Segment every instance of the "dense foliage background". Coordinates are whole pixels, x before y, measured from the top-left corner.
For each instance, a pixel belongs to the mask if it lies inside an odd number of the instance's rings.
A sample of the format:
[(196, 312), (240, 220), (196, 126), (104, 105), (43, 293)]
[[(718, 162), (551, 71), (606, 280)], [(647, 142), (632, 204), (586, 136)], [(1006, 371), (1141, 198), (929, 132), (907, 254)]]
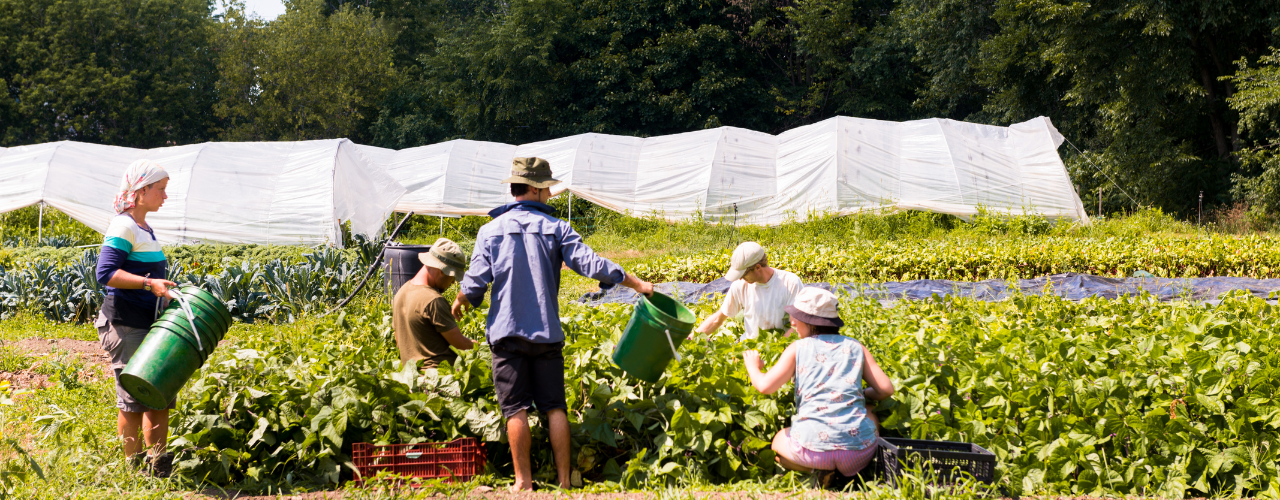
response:
[[(288, 12), (271, 22), (249, 17), (234, 3), (217, 16), (209, 0), (0, 0), (0, 147), (67, 139), (146, 148), (211, 140), (283, 140), (346, 137), (380, 146), (406, 148), (460, 137), (518, 143), (584, 132), (655, 135), (728, 125), (775, 132), (839, 115), (891, 120), (939, 117), (1002, 125), (1048, 115), (1071, 142), (1060, 150), (1091, 208), (1100, 188), (1106, 212), (1135, 208), (1135, 202), (1183, 215), (1194, 214), (1201, 190), (1207, 206), (1248, 204), (1254, 223), (1272, 222), (1280, 211), (1280, 5), (1270, 0), (1119, 1), (911, 0), (288, 0)], [(1103, 172), (1136, 198), (1124, 195)]]

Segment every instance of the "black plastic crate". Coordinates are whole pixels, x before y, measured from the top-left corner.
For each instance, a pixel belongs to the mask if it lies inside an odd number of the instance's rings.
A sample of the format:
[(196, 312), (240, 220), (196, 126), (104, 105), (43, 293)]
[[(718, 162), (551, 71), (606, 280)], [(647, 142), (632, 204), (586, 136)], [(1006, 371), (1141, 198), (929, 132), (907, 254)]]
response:
[(953, 484), (957, 476), (967, 473), (979, 481), (988, 484), (993, 482), (996, 462), (995, 454), (975, 444), (960, 442), (919, 440), (897, 438), (876, 438), (879, 449), (870, 467), (881, 479), (890, 485), (897, 486), (903, 470), (910, 466), (913, 461), (918, 461), (921, 467), (930, 467), (933, 472), (934, 484), (939, 485)]

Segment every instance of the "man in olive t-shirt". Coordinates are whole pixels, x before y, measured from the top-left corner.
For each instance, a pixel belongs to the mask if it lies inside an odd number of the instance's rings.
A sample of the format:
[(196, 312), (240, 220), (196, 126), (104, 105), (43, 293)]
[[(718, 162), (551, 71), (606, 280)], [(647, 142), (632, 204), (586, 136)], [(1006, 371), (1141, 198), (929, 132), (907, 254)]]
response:
[(398, 290), (393, 300), (393, 322), (396, 342), (402, 363), (420, 358), (422, 367), (434, 368), (442, 362), (452, 363), (458, 356), (449, 347), (465, 350), (473, 348), (474, 343), (462, 334), (452, 315), (450, 302), (440, 296), (465, 272), (467, 259), (457, 244), (447, 238), (440, 238), (431, 246), (429, 251), (420, 253), (418, 257), (424, 265), (415, 276)]

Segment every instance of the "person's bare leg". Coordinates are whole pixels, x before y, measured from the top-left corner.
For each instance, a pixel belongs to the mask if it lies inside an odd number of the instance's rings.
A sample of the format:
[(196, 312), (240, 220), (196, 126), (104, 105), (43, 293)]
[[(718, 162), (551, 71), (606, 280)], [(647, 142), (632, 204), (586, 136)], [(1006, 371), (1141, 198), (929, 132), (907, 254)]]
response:
[(157, 455), (163, 452), (166, 446), (167, 442), (169, 415), (169, 410), (152, 410), (144, 413), (142, 421), (143, 435), (149, 454)]
[(142, 452), (142, 444), (139, 439), (139, 431), (142, 425), (143, 417), (142, 413), (118, 411), (118, 433), (121, 437), (124, 454), (127, 458)]
[(548, 412), (550, 435), (559, 485), (563, 489), (571, 489), (570, 474), (570, 461), (571, 449), (570, 430), (566, 411), (562, 409), (555, 409)]
[(506, 424), (515, 475), (515, 483), (512, 487), (512, 491), (525, 490), (532, 490), (533, 484), (530, 461), (531, 435), (528, 420), (527, 410), (522, 410), (508, 418)]
[(786, 469), (801, 472), (811, 472), (811, 468), (797, 464), (788, 435), (789, 428), (785, 428), (776, 434), (772, 442), (772, 449), (775, 453), (776, 461)]

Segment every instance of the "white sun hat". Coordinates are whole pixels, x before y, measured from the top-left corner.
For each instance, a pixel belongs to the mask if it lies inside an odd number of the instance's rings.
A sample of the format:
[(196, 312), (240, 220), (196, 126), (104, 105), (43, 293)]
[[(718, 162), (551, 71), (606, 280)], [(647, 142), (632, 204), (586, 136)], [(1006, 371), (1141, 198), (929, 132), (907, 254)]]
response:
[(766, 253), (763, 247), (757, 243), (752, 241), (748, 241), (737, 246), (732, 254), (730, 270), (725, 274), (725, 279), (729, 281), (735, 281), (742, 278), (743, 274), (754, 265), (764, 259)]
[(815, 287), (805, 287), (797, 295), (792, 305), (785, 307), (786, 312), (794, 318), (807, 324), (818, 326), (829, 326), (840, 327), (844, 325), (843, 321), (839, 318), (838, 305), (838, 300), (832, 292)]

